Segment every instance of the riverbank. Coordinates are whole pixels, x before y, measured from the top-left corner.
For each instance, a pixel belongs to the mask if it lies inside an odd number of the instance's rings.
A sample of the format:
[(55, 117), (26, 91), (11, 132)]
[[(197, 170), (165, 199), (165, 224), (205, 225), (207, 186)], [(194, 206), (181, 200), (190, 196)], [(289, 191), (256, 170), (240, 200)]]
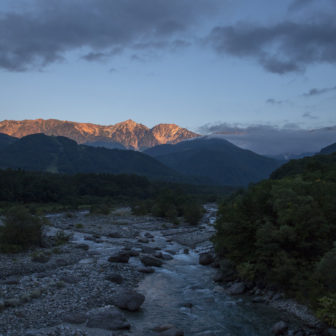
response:
[[(204, 335), (270, 336), (270, 328), (281, 319), (288, 320), (291, 331), (304, 327), (289, 314), (285, 314), (263, 303), (255, 304), (249, 297), (228, 295), (221, 286), (212, 281), (217, 271), (214, 267), (204, 267), (198, 263), (199, 254), (213, 251), (209, 239), (214, 233), (214, 228), (210, 225), (215, 219), (215, 208), (208, 205), (206, 214), (198, 227), (183, 225), (176, 226), (169, 222), (148, 216), (132, 216), (128, 208), (119, 209), (108, 216), (91, 216), (84, 212), (71, 213), (48, 216), (50, 223), (45, 232), (45, 247), (31, 252), (12, 255), (0, 254), (0, 335), (6, 336), (79, 335), (130, 335)], [(136, 312), (115, 308), (123, 305), (121, 294), (125, 289), (136, 291), (133, 302), (141, 303)], [(54, 246), (61, 237), (64, 244)], [(145, 300), (141, 304), (142, 294)]]

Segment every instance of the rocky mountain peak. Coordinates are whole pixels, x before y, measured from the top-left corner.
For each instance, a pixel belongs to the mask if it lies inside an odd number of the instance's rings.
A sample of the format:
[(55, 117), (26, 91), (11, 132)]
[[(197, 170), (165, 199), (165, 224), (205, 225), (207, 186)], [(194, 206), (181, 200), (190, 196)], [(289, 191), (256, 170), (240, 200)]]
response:
[(98, 142), (101, 144), (119, 144), (128, 149), (142, 150), (148, 148), (161, 144), (172, 143), (177, 143), (181, 141), (200, 136), (188, 130), (180, 127), (174, 124), (160, 124), (155, 126), (151, 129), (130, 119), (113, 125), (105, 126), (88, 123), (82, 123), (52, 119), (47, 120), (41, 119), (35, 120), (26, 120), (18, 121), (8, 120), (0, 122), (0, 132), (11, 136), (21, 138), (30, 134), (43, 133), (47, 135), (64, 136), (76, 141), (81, 144)]

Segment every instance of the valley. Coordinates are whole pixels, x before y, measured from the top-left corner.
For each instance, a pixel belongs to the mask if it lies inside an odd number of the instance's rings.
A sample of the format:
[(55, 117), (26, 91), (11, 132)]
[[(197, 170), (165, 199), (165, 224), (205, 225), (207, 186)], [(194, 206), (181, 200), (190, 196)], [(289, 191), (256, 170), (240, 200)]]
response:
[[(137, 335), (233, 335), (269, 335), (271, 327), (280, 320), (285, 320), (293, 330), (310, 330), (303, 325), (314, 321), (308, 314), (304, 322), (281, 310), (273, 308), (268, 303), (252, 303), (253, 296), (229, 294), (232, 283), (222, 285), (212, 281), (219, 269), (199, 264), (199, 254), (213, 252), (209, 238), (213, 235), (216, 206), (210, 204), (199, 226), (177, 225), (149, 216), (132, 216), (129, 208), (117, 208), (109, 215), (91, 215), (84, 211), (47, 215), (50, 224), (45, 227), (44, 248), (13, 255), (1, 255), (1, 271), (2, 311), (0, 315), (0, 333), (10, 336), (47, 335), (71, 336), (102, 335)], [(134, 312), (117, 308), (122, 306), (121, 294), (125, 288), (145, 296), (144, 303)], [(60, 242), (58, 231), (68, 238)], [(270, 299), (264, 299), (274, 303), (282, 301), (278, 298)], [(12, 323), (13, 315), (16, 322)]]

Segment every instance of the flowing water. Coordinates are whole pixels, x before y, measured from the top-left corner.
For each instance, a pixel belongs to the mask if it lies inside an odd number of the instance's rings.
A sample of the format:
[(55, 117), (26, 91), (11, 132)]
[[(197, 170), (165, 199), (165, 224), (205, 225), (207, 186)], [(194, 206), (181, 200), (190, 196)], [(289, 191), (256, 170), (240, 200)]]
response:
[[(199, 253), (209, 247), (210, 242), (205, 242), (187, 254), (183, 253), (184, 247), (173, 242), (169, 247), (177, 252), (173, 260), (166, 262), (162, 268), (157, 268), (154, 274), (146, 276), (139, 285), (137, 290), (145, 295), (146, 299), (141, 312), (135, 315), (130, 313), (128, 317), (134, 327), (131, 333), (133, 335), (158, 335), (151, 331), (156, 325), (171, 324), (183, 330), (186, 336), (191, 335), (214, 335), (257, 336), (270, 335), (270, 328), (283, 317), (288, 318), (277, 311), (264, 304), (254, 304), (246, 298), (233, 297), (225, 294), (221, 287), (211, 281), (216, 271), (210, 267), (199, 265), (198, 261)], [(208, 220), (210, 224), (215, 220), (211, 215), (215, 209), (208, 208)], [(159, 234), (157, 233), (156, 241), (160, 239)], [(211, 224), (207, 230), (213, 230)]]

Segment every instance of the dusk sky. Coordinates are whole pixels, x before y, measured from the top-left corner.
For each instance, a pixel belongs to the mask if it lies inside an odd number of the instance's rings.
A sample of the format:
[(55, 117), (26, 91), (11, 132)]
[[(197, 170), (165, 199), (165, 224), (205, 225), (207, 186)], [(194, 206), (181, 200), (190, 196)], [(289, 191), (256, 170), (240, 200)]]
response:
[(336, 0), (142, 0), (0, 0), (0, 119), (23, 119), (50, 118), (102, 124), (113, 124), (130, 118), (151, 127), (158, 123), (175, 123), (193, 130), (206, 132), (213, 127), (236, 127), (259, 126), (312, 129), (336, 125)]

